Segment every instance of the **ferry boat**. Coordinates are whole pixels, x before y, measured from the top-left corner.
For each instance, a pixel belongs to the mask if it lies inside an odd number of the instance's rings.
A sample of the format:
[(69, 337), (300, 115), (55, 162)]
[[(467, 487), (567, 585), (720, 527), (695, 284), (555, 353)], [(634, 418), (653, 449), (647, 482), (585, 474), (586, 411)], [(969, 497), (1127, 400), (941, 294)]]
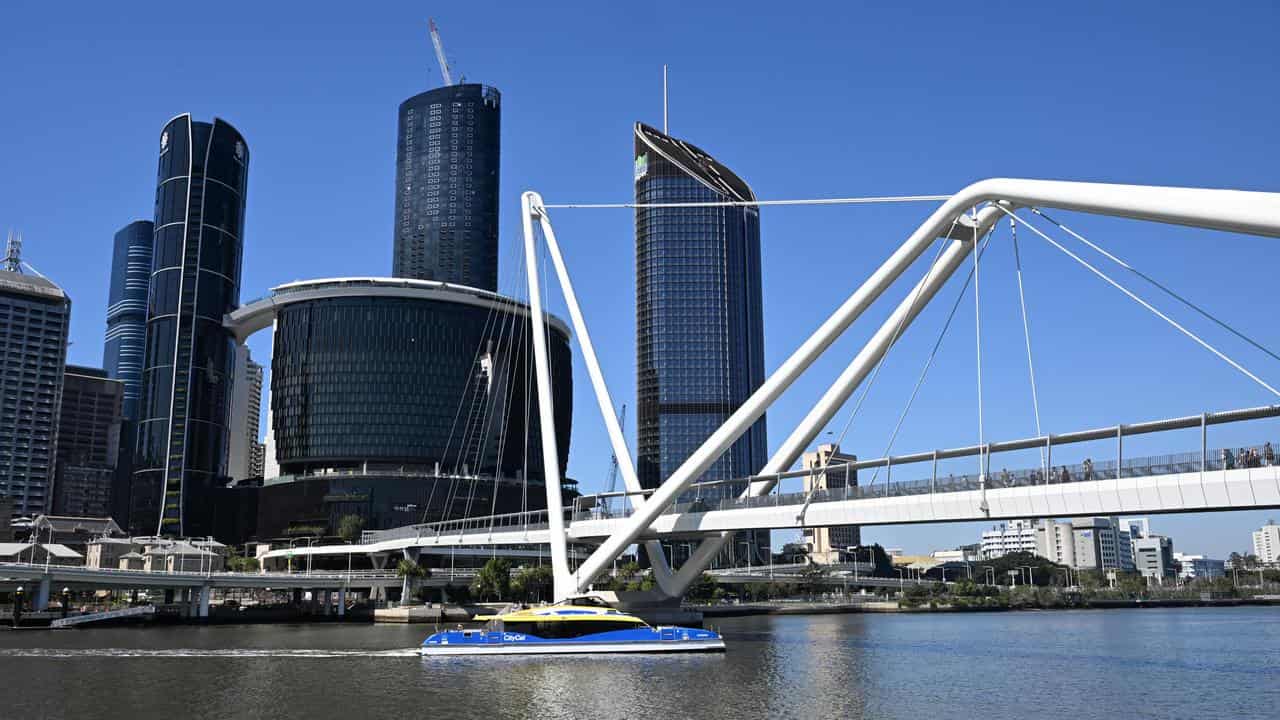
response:
[(518, 610), (493, 616), (477, 616), (477, 620), (488, 620), (484, 629), (459, 629), (434, 633), (424, 640), (420, 653), (431, 656), (460, 655), (724, 652), (725, 646), (720, 634), (710, 630), (671, 626), (651, 626), (639, 617), (624, 613), (593, 597), (578, 597), (554, 605)]

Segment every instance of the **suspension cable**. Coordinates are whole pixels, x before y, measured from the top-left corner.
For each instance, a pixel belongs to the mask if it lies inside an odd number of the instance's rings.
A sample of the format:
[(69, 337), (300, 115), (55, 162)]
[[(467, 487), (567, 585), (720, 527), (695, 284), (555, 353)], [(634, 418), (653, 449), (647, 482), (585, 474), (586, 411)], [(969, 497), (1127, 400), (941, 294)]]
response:
[(699, 201), (664, 203), (547, 203), (542, 206), (549, 209), (555, 208), (568, 209), (613, 209), (628, 208), (641, 209), (674, 208), (735, 207), (745, 207), (799, 205), (879, 204), (942, 201), (948, 200), (952, 195), (909, 195), (905, 196), (877, 196), (833, 198), (736, 201)]
[[(976, 369), (977, 389), (977, 405), (979, 461), (979, 476), (980, 484), (985, 484), (986, 471), (989, 461), (984, 456), (983, 448), (984, 440), (983, 405), (981, 336), (980, 307), (980, 282), (979, 267), (980, 253), (974, 252), (973, 275), (975, 322)], [(977, 229), (975, 223), (975, 246), (977, 241)], [(973, 215), (976, 219), (976, 208)]]
[[(889, 457), (894, 443), (917, 396), (954, 318), (967, 292), (969, 285), (973, 278), (973, 271), (971, 268), (954, 302), (946, 320), (920, 374), (904, 408), (897, 421), (889, 439), (882, 457)], [(995, 226), (986, 233), (982, 244), (977, 253), (985, 252)], [(882, 466), (876, 466), (869, 484), (873, 486), (877, 479)]]
[(1031, 206), (1030, 210), (1078, 240), (1109, 259), (1160, 289), (1170, 296), (1194, 310), (1201, 315), (1279, 362), (1280, 356), (1210, 313), (1183, 296), (1109, 252), (1090, 241), (1068, 227), (1052, 218), (1037, 208)]
[[(1017, 223), (1010, 219), (1009, 223), (1015, 260), (1015, 264), (1026, 350), (1036, 433), (1037, 437), (1042, 436), (1040, 411), (1039, 412), (1037, 386), (1035, 376), (1031, 342), (1029, 330), (1029, 321), (1025, 297), (1023, 278), (1017, 234)], [(1046, 460), (1043, 447), (1040, 451), (1042, 467)]]
[(1274, 395), (1280, 397), (1280, 392), (1270, 385), (1186, 328), (1181, 325), (1080, 257), (1052, 239), (1033, 225), (1001, 206), (997, 205), (1004, 212), (1105, 281), (1200, 345)]

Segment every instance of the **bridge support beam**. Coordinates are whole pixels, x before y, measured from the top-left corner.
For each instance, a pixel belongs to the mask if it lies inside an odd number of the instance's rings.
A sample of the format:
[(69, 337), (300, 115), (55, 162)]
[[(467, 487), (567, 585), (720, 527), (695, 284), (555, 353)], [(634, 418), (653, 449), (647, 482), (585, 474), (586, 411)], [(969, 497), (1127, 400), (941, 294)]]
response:
[(33, 600), (33, 605), (32, 610), (36, 612), (42, 612), (48, 609), (51, 592), (51, 577), (46, 574), (41, 579), (38, 585), (36, 594)]
[(199, 600), (198, 617), (202, 619), (208, 619), (210, 612), (210, 606), (212, 589), (210, 585), (206, 584), (198, 589)]
[(337, 616), (340, 618), (344, 618), (346, 613), (346, 603), (347, 589), (345, 586), (338, 589), (337, 606)]

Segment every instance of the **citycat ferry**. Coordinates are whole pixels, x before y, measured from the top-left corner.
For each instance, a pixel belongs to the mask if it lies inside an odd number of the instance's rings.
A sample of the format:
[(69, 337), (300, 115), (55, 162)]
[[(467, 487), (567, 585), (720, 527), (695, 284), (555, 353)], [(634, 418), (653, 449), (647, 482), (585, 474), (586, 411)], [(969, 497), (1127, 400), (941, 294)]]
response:
[(704, 629), (668, 626), (653, 627), (640, 618), (618, 611), (595, 597), (578, 597), (552, 605), (475, 618), (488, 621), (485, 628), (452, 630), (435, 633), (426, 638), (421, 647), (421, 654), (432, 656), (455, 655), (628, 653), (723, 652), (726, 647), (719, 633)]

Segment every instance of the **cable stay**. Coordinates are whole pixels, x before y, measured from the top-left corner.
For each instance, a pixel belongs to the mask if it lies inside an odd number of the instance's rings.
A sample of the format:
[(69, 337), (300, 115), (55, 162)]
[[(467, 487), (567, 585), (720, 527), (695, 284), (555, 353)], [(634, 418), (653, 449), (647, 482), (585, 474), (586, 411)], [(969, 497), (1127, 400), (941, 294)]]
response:
[[(1017, 234), (1017, 223), (1010, 219), (1009, 224), (1015, 261), (1015, 265), (1025, 343), (1036, 432), (1037, 437), (1042, 437), (1041, 420), (1038, 402), (1038, 397), (1029, 327), (1029, 320), (1025, 297), (1023, 277)], [(1047, 460), (1044, 449), (1040, 449), (1041, 463), (1044, 467)]]
[[(882, 457), (889, 457), (896, 439), (932, 365), (943, 341), (974, 277), (974, 273), (971, 269), (959, 291), (935, 343), (926, 361), (904, 408), (898, 419), (887, 443)], [(985, 252), (993, 232), (988, 230), (978, 251), (979, 254)], [(880, 466), (876, 466), (868, 486), (874, 486), (879, 474)]]
[(1274, 359), (1280, 362), (1280, 356), (1210, 313), (1183, 296), (1109, 252), (1090, 241), (1068, 227), (1049, 216), (1038, 208), (1031, 207), (1030, 210), (1089, 247), (1163, 291), (1167, 294), (1234, 335)]
[(1241, 365), (1207, 342), (1095, 267), (1050, 237), (1033, 225), (1019, 217), (1001, 205), (997, 205), (1003, 212), (1035, 233), (1054, 247), (1070, 257), (1100, 278), (1163, 320), (1207, 350), (1274, 395), (1280, 398), (1280, 392)]

